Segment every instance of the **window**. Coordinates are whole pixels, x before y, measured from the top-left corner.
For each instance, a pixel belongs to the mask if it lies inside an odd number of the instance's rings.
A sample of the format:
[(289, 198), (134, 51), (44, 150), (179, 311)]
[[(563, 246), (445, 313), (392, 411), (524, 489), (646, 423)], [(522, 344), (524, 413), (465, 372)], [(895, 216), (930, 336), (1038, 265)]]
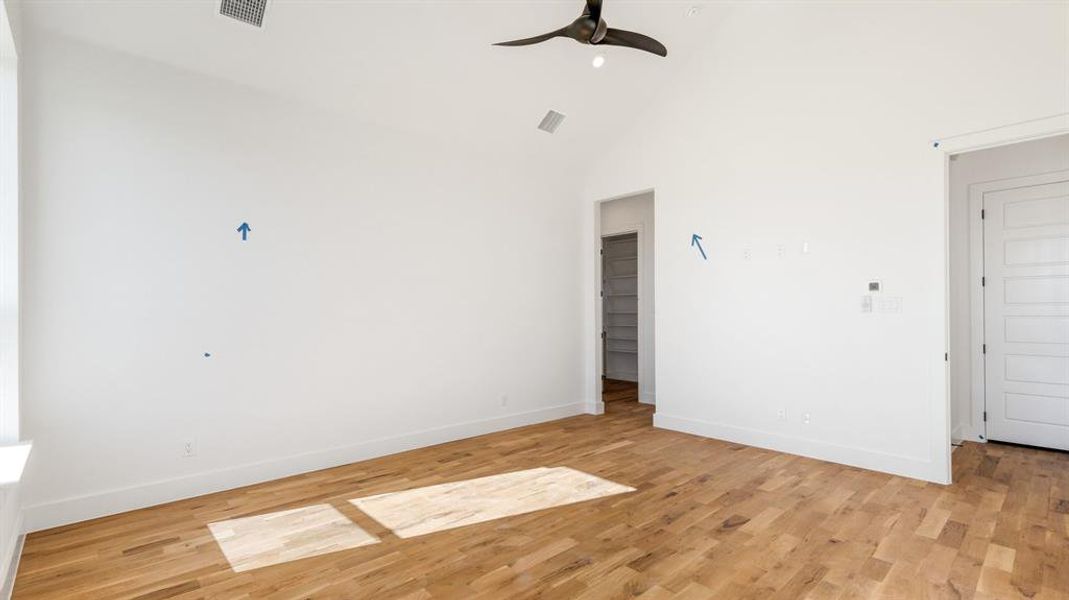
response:
[(4, 0), (0, 0), (0, 444), (11, 444), (19, 441), (19, 250), (18, 61), (13, 30), (8, 11), (10, 7)]

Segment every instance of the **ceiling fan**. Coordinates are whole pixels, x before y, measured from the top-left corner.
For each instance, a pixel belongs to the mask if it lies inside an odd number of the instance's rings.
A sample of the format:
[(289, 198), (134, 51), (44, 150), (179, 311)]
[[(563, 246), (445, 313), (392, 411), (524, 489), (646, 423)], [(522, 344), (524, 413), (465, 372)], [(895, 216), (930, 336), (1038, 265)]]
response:
[(602, 0), (586, 0), (586, 7), (581, 16), (570, 24), (560, 29), (538, 36), (517, 40), (502, 42), (494, 44), (500, 46), (522, 46), (536, 44), (557, 37), (567, 37), (584, 44), (622, 46), (646, 51), (663, 57), (667, 56), (667, 48), (656, 40), (642, 34), (610, 28), (601, 17)]

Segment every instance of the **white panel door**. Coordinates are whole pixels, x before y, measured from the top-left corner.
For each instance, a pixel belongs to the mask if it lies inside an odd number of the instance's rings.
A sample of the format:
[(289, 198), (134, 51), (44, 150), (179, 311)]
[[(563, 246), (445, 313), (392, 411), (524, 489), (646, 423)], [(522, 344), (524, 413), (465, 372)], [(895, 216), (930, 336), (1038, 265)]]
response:
[(987, 192), (983, 194), (985, 286), (984, 291), (986, 358), (985, 362), (987, 429), (988, 439), (1069, 450), (1069, 177), (1036, 185)]

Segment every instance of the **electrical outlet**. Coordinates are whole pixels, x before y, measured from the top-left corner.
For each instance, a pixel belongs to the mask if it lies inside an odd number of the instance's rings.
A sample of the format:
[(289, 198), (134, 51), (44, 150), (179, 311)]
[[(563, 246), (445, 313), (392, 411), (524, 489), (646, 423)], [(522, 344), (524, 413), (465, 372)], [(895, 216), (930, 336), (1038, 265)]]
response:
[(507, 406), (509, 401), (508, 395), (502, 395), (500, 398), (500, 406), (503, 407)]
[(197, 455), (197, 451), (196, 440), (193, 438), (187, 438), (183, 444), (183, 448), (182, 453), (183, 457), (193, 457)]
[(777, 416), (779, 420), (787, 420), (787, 410), (784, 408), (780, 408), (778, 411)]
[(805, 413), (804, 412), (803, 418), (803, 420), (802, 418), (804, 424), (810, 424), (811, 420), (811, 416), (809, 412)]
[(783, 245), (777, 245), (777, 254), (778, 258), (782, 259), (785, 257), (786, 253), (786, 247)]
[(860, 305), (862, 313), (873, 313), (873, 298), (871, 295), (861, 296), (861, 305)]
[(744, 260), (748, 261), (752, 259), (752, 250), (749, 248), (745, 248), (743, 252), (743, 256)]

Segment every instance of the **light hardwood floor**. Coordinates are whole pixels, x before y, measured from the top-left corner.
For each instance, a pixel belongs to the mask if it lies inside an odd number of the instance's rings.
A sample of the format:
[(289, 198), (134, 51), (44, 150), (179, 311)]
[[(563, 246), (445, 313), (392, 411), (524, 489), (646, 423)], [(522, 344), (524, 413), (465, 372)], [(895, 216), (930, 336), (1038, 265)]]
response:
[[(33, 534), (27, 540), (15, 590), (16, 599), (47, 598), (274, 598), (689, 598), (694, 599), (879, 598), (1069, 598), (1069, 454), (998, 445), (967, 444), (953, 454), (956, 484), (947, 487), (651, 428), (652, 408), (636, 402), (609, 403), (604, 417), (582, 416), (401, 454)], [(353, 498), (543, 466), (566, 466), (638, 489), (633, 492), (405, 539), (399, 538), (348, 503)], [(328, 503), (381, 542), (278, 565), (234, 573), (209, 531), (207, 523)]]

